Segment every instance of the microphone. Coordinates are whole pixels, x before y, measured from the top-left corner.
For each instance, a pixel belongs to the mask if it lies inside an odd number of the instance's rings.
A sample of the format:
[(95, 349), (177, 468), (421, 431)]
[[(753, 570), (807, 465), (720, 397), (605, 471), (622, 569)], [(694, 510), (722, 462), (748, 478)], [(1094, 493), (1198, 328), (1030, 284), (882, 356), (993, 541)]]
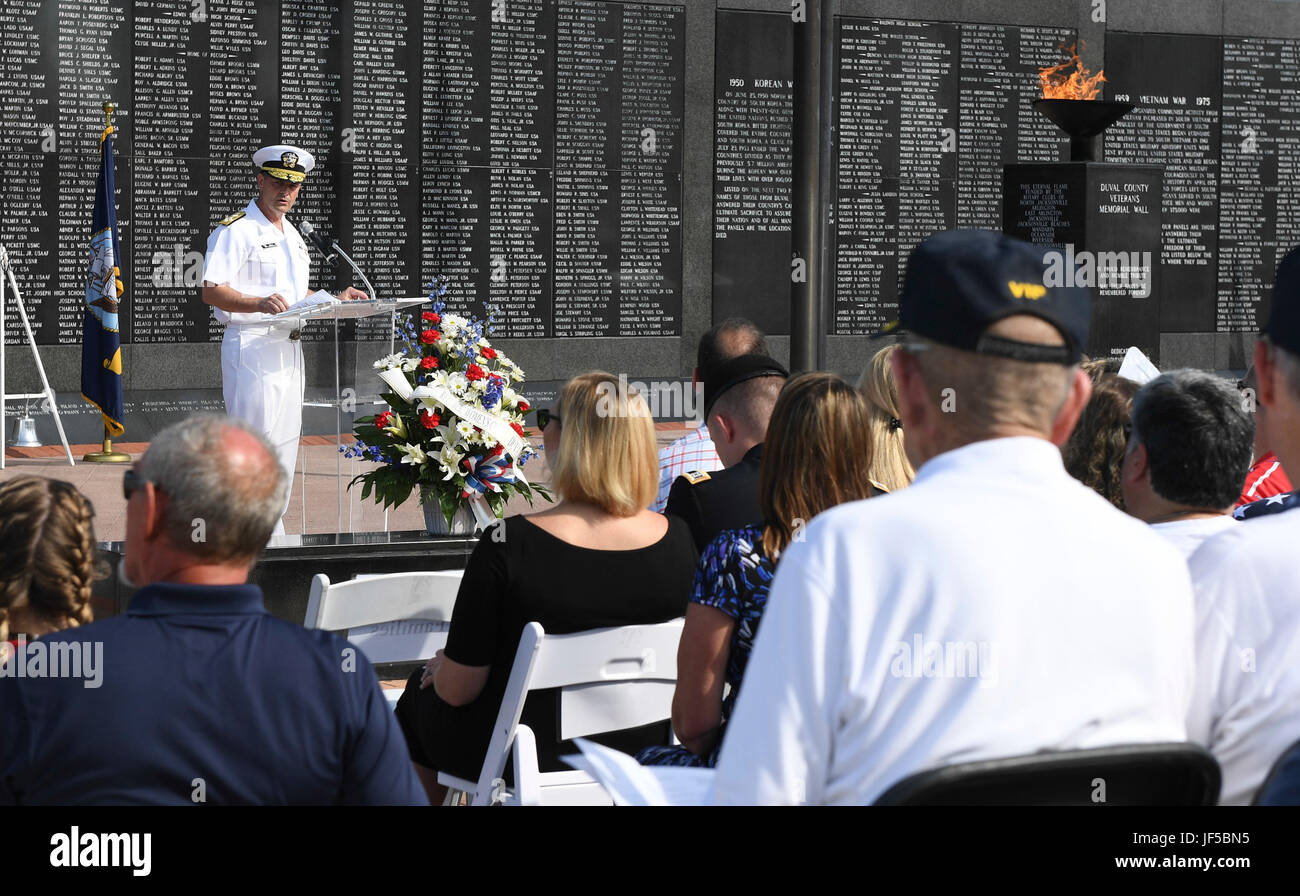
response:
[(337, 255), (333, 241), (316, 230), (309, 222), (304, 220), (300, 222), (298, 229), (302, 235), (306, 236), (325, 258), (326, 263), (333, 263)]

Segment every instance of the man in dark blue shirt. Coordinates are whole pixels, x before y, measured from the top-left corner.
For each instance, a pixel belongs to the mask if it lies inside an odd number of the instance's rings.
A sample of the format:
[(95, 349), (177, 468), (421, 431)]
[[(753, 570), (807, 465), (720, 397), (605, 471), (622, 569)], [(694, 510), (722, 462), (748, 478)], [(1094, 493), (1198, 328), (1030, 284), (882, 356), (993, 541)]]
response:
[(401, 733), (367, 659), (344, 639), (276, 619), (264, 609), (260, 588), (245, 583), (283, 508), (287, 479), (263, 438), (229, 417), (198, 416), (160, 432), (136, 468), (126, 473), (127, 531), (124, 570), (140, 586), (126, 614), (42, 638), (20, 647), (0, 672), (0, 804), (426, 804)]

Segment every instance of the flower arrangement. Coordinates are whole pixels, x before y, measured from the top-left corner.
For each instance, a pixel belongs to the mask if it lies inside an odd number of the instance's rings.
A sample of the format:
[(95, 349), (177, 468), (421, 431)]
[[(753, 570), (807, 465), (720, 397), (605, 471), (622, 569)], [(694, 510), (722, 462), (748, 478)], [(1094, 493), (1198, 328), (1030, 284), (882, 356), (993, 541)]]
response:
[[(373, 365), (390, 390), (381, 396), (388, 406), (376, 415), (359, 418), (354, 425), (355, 444), (341, 448), (345, 456), (380, 463), (379, 467), (356, 476), (348, 487), (363, 483), (362, 497), (382, 502), (385, 509), (402, 504), (418, 486), (422, 504), (435, 503), (450, 529), (456, 512), (468, 506), (482, 529), (503, 515), (507, 500), (520, 493), (532, 504), (534, 494), (552, 500), (546, 488), (528, 483), (520, 469), (535, 455), (522, 424), (530, 403), (514, 388), (524, 382), (524, 372), (484, 338), (485, 325), (477, 319), (448, 313), (442, 297), (448, 288), (444, 280), (430, 283), (430, 306), (415, 320), (409, 316), (398, 326), (403, 351), (380, 359)], [(490, 313), (487, 323), (489, 333), (493, 319)]]

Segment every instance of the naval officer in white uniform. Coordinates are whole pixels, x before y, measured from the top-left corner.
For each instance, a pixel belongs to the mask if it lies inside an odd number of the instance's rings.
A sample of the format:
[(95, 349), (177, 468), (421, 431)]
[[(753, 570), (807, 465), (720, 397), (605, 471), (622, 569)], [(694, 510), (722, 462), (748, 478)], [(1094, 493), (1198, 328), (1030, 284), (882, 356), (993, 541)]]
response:
[[(274, 322), (270, 318), (308, 295), (310, 261), (307, 246), (292, 223), (285, 217), (296, 201), (307, 174), (315, 167), (312, 154), (294, 146), (277, 145), (262, 148), (253, 155), (258, 195), (245, 209), (222, 220), (209, 238), (204, 269), (202, 300), (213, 307), (215, 318), (226, 326), (222, 344), (223, 393), (227, 412), (266, 433), (291, 479), (295, 469), (305, 386), (303, 353), (294, 322)], [(350, 286), (338, 295), (343, 300), (367, 298), (366, 294)], [(284, 534), (283, 521), (279, 522), (273, 534)]]

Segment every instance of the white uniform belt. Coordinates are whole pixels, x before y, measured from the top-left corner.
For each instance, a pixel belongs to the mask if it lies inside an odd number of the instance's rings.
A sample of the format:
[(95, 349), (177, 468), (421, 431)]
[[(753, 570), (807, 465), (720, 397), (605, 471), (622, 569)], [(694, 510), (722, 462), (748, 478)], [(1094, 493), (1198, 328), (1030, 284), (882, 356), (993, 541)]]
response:
[(296, 321), (285, 321), (272, 324), (264, 323), (244, 323), (230, 322), (225, 325), (227, 330), (236, 330), (244, 334), (265, 336), (276, 335), (281, 335), (288, 338), (290, 334), (298, 329)]

